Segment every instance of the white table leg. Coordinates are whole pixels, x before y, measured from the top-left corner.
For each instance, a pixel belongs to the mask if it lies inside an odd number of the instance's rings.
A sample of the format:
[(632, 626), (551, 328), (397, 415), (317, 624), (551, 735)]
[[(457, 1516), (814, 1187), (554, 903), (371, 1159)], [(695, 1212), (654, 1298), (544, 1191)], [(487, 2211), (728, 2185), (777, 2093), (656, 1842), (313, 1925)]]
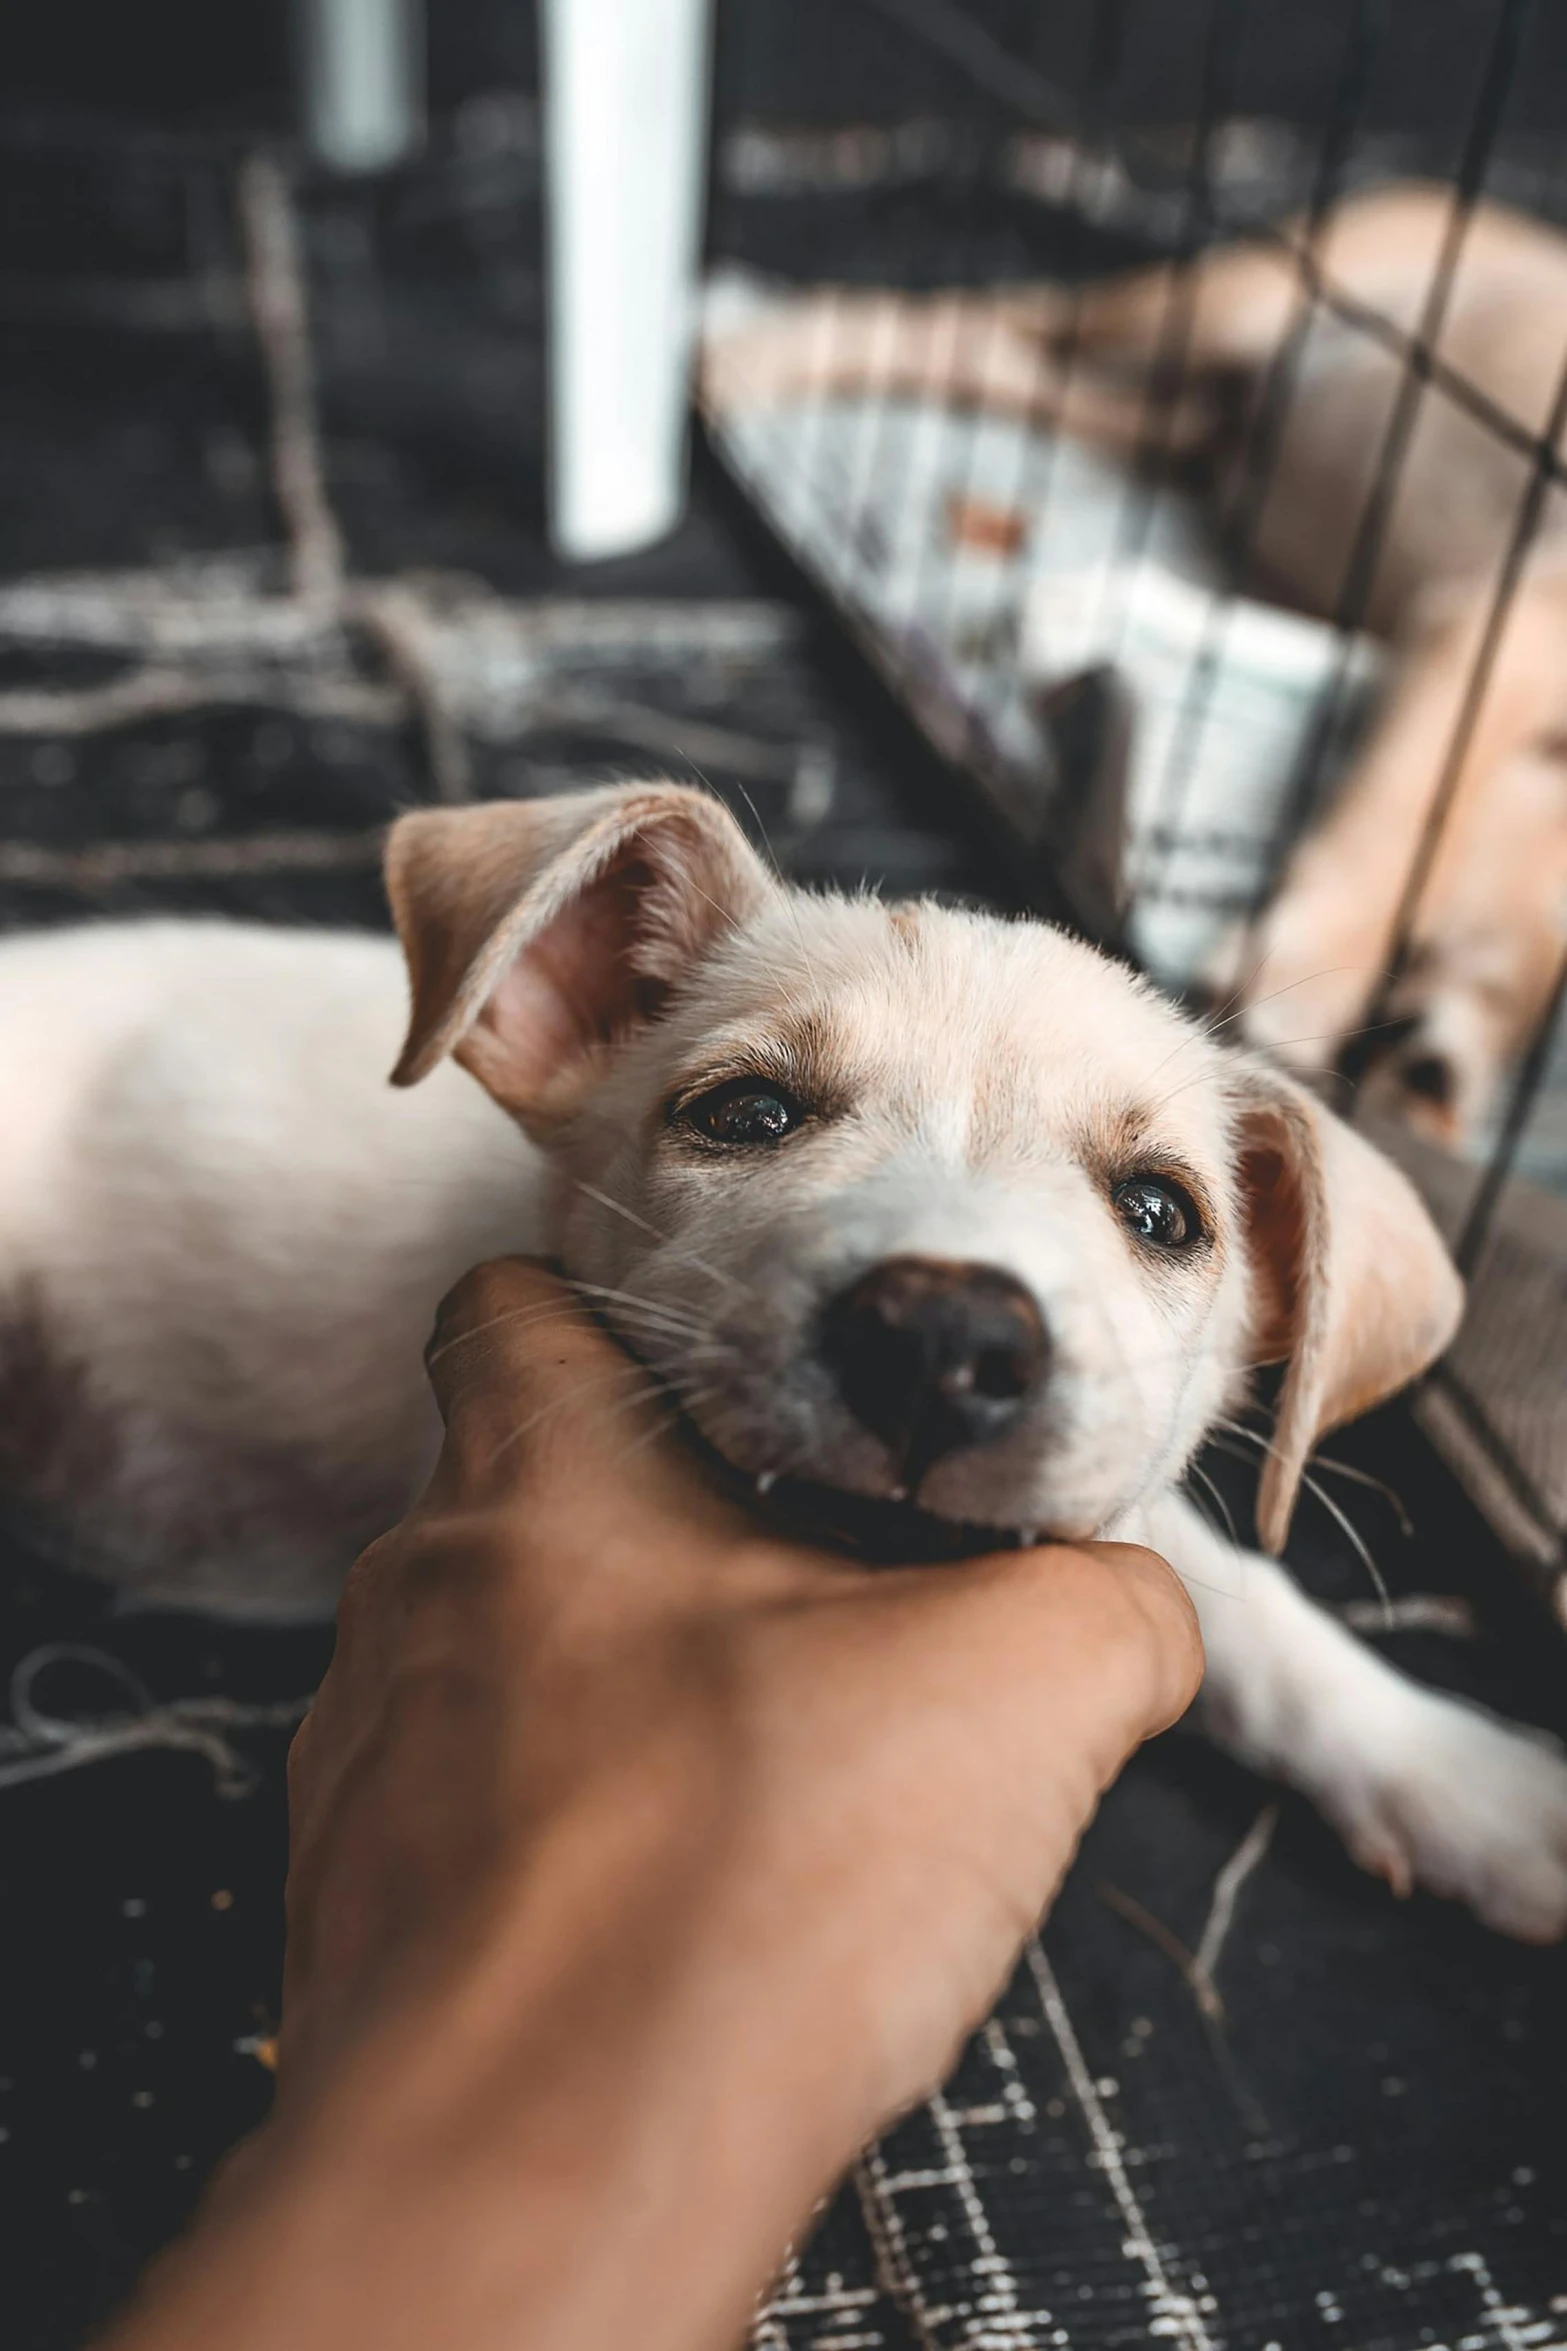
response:
[(552, 538), (560, 553), (582, 561), (626, 552), (667, 534), (679, 520), (685, 494), (689, 384), (706, 160), (711, 0), (545, 0), (541, 12), (550, 287), (550, 509)]
[(408, 159), (422, 145), (425, 125), (424, 18), (421, 0), (297, 0), (305, 136), (312, 156), (329, 167), (346, 173), (382, 171)]

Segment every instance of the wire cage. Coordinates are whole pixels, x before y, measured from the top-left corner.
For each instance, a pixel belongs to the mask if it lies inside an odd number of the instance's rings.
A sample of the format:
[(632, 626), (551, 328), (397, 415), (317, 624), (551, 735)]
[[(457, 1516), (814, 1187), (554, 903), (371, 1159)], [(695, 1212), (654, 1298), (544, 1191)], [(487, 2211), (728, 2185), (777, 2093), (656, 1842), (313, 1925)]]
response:
[[(1472, 1292), (1462, 1336), (1415, 1408), (1513, 1550), (1559, 1596), (1567, 1524), (1567, 1037), (1561, 1018), (1567, 963), (1567, 596), (1558, 580), (1567, 384), (1567, 186), (1550, 129), (1567, 97), (1565, 28), (1525, 0), (1417, 11), (1361, 0), (1306, 11), (1223, 0), (1090, 0), (1048, 11), (1013, 0), (867, 0), (731, 40), (724, 72), (701, 392), (708, 434), (721, 459), (943, 754), (1015, 842), (1024, 886), (1250, 1040), (1295, 1061), (1409, 1166), (1450, 1236)], [(835, 43), (845, 127), (778, 126), (790, 44)], [(787, 280), (772, 227), (781, 195), (793, 198)], [(769, 123), (746, 112), (752, 86), (770, 91)], [(814, 265), (801, 282), (802, 206)]]

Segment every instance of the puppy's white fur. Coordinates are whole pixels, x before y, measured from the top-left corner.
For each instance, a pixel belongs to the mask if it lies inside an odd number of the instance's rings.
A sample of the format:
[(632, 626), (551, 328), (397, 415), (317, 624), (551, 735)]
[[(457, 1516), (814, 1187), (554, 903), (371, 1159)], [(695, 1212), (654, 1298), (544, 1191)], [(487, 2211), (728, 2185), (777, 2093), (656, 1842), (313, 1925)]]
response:
[[(797, 895), (773, 883), (715, 802), (669, 786), (408, 817), (394, 832), (387, 871), (414, 987), (398, 1092), (385, 1087), (408, 1007), (395, 948), (377, 941), (206, 924), (111, 927), (12, 942), (0, 950), (0, 1102), (12, 1146), (0, 1182), (0, 1348), (15, 1473), (90, 1561), (148, 1596), (273, 1615), (327, 1604), (348, 1558), (407, 1502), (436, 1439), (418, 1360), (436, 1300), (467, 1263), (504, 1249), (553, 1249), (736, 1466), (885, 1496), (897, 1468), (845, 1406), (815, 1344), (824, 1305), (877, 1261), (912, 1254), (998, 1266), (1029, 1289), (1051, 1334), (1051, 1374), (1002, 1440), (938, 1460), (919, 1488), (923, 1507), (949, 1519), (1080, 1536), (1103, 1530), (1153, 1541), (1188, 1578), (1209, 1645), (1209, 1716), (1235, 1751), (1308, 1791), (1370, 1868), (1460, 1896), (1509, 1931), (1547, 1937), (1567, 1926), (1567, 1768), (1552, 1748), (1404, 1681), (1303, 1598), (1269, 1558), (1230, 1551), (1175, 1490), (1190, 1457), (1258, 1359), (1289, 1358), (1276, 1442), (1259, 1508), (1267, 1540), (1282, 1540), (1302, 1462), (1321, 1429), (1398, 1385), (1438, 1351), (1457, 1316), (1458, 1284), (1404, 1179), (1282, 1076), (1228, 1052), (1119, 967), (1056, 931), (939, 909)], [(783, 1085), (808, 1115), (776, 1148), (735, 1152), (701, 1140), (679, 1105), (736, 1073)], [(1164, 1254), (1137, 1243), (1111, 1205), (1115, 1184), (1147, 1171), (1177, 1175), (1202, 1207), (1203, 1243)]]
[(19, 937), (0, 946), (0, 1107), (10, 1139), (0, 1179), (0, 1452), (23, 1494), (44, 1500), (80, 1555), (137, 1593), (263, 1617), (325, 1611), (346, 1561), (399, 1512), (431, 1458), (438, 1427), (418, 1370), (435, 1300), (479, 1256), (541, 1243), (536, 1156), (476, 1085), (450, 1066), (411, 1096), (385, 1083), (404, 1025), (405, 995), (396, 947), (381, 940), (206, 922), (153, 922)]

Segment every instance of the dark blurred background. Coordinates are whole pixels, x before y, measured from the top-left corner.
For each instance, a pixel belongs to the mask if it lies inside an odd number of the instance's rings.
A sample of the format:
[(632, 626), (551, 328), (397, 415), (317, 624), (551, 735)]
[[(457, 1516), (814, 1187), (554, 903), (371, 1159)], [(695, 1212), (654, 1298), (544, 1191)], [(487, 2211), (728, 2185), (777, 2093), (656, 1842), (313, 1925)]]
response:
[[(1473, 92), (1475, 60), (1496, 15), (1486, 0), (1393, 0), (1369, 13), (1354, 0), (1252, 0), (1217, 11), (1200, 0), (966, 0), (961, 10), (912, 0), (906, 11), (853, 0), (747, 0), (725, 11), (718, 88), (720, 112), (797, 123), (890, 121), (932, 111), (931, 75), (906, 27), (937, 27), (954, 13), (989, 32), (1012, 54), (1069, 91), (1082, 87), (1096, 49), (1117, 51), (1104, 102), (1109, 121), (1133, 125), (1190, 120), (1211, 40), (1222, 44), (1233, 112), (1315, 124), (1330, 118), (1347, 36), (1370, 13), (1378, 19), (1379, 63), (1366, 110), (1368, 125), (1385, 130), (1424, 130), (1459, 121)], [(8, 97), (20, 106), (182, 129), (286, 132), (294, 122), (288, 11), (265, 0), (230, 0), (219, 10), (195, 0), (160, 0), (134, 9), (99, 0), (29, 10), (8, 28)], [(529, 1), (431, 0), (427, 27), (430, 106), (438, 120), (483, 92), (537, 93), (537, 38)], [(1560, 134), (1559, 94), (1567, 64), (1567, 19), (1543, 5), (1529, 31), (1531, 62), (1511, 109), (1514, 128)], [(938, 92), (942, 112), (965, 107), (963, 86), (949, 78)]]

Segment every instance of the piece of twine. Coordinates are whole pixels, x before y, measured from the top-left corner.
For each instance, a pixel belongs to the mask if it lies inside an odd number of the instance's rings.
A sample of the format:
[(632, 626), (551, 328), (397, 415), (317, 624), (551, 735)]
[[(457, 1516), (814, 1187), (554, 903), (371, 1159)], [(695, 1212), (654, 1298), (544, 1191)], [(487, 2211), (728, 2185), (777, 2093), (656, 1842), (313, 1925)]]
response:
[[(13, 1669), (9, 1690), (12, 1724), (0, 1726), (0, 1791), (130, 1754), (155, 1749), (191, 1752), (205, 1757), (213, 1771), (215, 1794), (230, 1801), (250, 1795), (261, 1782), (259, 1770), (235, 1743), (234, 1733), (294, 1729), (308, 1710), (314, 1696), (248, 1703), (218, 1696), (156, 1701), (131, 1666), (108, 1652), (85, 1645), (52, 1642), (30, 1651)], [(59, 1716), (38, 1703), (34, 1693), (41, 1676), (58, 1665), (69, 1665), (105, 1675), (126, 1703), (95, 1715)]]

